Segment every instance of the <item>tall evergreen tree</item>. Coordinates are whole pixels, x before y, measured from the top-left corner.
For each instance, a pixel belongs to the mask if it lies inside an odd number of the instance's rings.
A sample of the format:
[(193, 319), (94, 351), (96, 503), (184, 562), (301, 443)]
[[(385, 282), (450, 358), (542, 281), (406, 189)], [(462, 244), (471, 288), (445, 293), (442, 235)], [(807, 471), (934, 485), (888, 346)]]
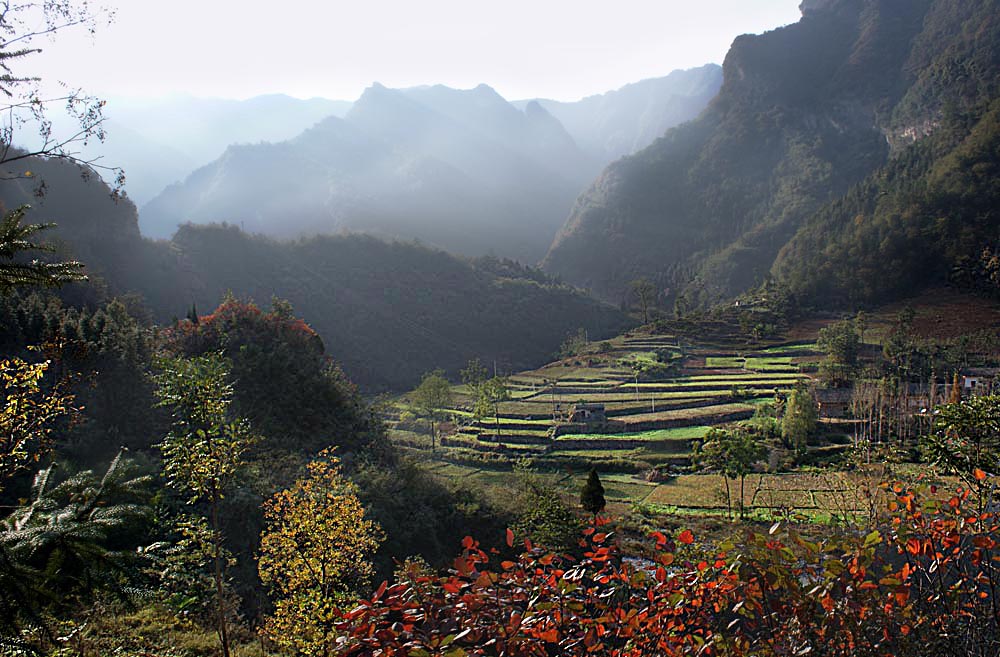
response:
[(588, 478), (581, 492), (580, 501), (582, 507), (587, 511), (594, 516), (595, 526), (598, 514), (606, 508), (606, 502), (604, 494), (604, 489), (596, 469), (592, 468), (588, 474)]

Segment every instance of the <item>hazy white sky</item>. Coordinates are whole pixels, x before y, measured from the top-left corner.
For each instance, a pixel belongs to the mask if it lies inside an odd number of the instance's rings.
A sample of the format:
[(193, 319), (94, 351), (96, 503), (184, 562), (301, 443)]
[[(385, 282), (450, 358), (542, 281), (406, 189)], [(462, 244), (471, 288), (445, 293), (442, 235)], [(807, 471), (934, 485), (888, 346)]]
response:
[(798, 0), (505, 0), (487, 3), (474, 0), (261, 1), (257, 0), (104, 0), (118, 12), (114, 24), (100, 29), (92, 40), (84, 34), (63, 33), (32, 61), (31, 72), (48, 80), (59, 79), (101, 96), (159, 96), (177, 93), (238, 98), (278, 92), (300, 97), (319, 96), (352, 101), (375, 80), (393, 88), (438, 83), (466, 89), (484, 81), (510, 100), (538, 96), (569, 100), (615, 88), (627, 83), (710, 62), (720, 63), (733, 39), (741, 33), (758, 33), (799, 20)]

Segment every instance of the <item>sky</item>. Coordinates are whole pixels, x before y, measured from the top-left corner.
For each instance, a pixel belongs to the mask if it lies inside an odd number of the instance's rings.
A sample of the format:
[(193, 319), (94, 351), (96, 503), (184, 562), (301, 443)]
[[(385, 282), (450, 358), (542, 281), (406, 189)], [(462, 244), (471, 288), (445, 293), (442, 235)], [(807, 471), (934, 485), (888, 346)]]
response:
[(60, 80), (102, 97), (158, 97), (181, 94), (208, 97), (243, 98), (269, 93), (354, 100), (375, 80), (392, 88), (436, 83), (466, 89), (485, 82), (509, 99), (544, 97), (568, 101), (620, 87), (628, 83), (722, 60), (734, 38), (743, 33), (759, 33), (799, 20), (798, 0), (542, 0), (505, 0), (491, 3), (473, 0), (262, 1), (258, 0), (103, 0), (116, 13), (113, 23), (100, 26), (92, 37), (83, 30), (60, 32), (54, 39), (37, 42), (45, 51), (31, 59), (31, 73), (47, 81)]

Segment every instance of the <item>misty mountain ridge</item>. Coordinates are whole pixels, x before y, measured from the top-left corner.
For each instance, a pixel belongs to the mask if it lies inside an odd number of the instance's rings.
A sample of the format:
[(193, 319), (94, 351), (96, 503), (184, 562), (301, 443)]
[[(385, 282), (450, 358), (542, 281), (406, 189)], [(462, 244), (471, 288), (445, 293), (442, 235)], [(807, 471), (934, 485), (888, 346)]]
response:
[[(56, 222), (44, 238), (58, 250), (52, 257), (84, 262), (90, 282), (64, 287), (61, 293), (72, 304), (93, 306), (111, 295), (129, 295), (132, 306), (165, 326), (195, 305), (204, 311), (212, 310), (228, 292), (264, 304), (276, 296), (291, 301), (300, 315), (321, 335), (328, 350), (366, 390), (407, 390), (418, 383), (423, 373), (442, 366), (454, 376), (473, 357), (493, 361), (512, 371), (546, 363), (567, 335), (583, 327), (596, 337), (609, 337), (630, 326), (628, 318), (615, 307), (604, 304), (531, 268), (495, 258), (466, 259), (410, 242), (387, 241), (363, 234), (326, 235), (292, 241), (280, 241), (249, 234), (232, 225), (183, 225), (170, 241), (152, 240), (139, 234), (137, 209), (129, 199), (114, 200), (107, 185), (97, 177), (82, 178), (80, 167), (57, 159), (30, 159), (30, 168), (49, 185), (50, 192), (36, 199), (31, 179), (12, 180), (0, 187), (0, 205), (9, 209), (29, 202), (28, 222)], [(346, 123), (332, 116), (324, 122), (323, 134), (334, 133)], [(310, 138), (309, 146), (321, 151), (324, 144)]]
[[(464, 91), (439, 85), (392, 90), (377, 83), (368, 88), (339, 121), (332, 116), (284, 143), (233, 146), (215, 161), (168, 188), (141, 208), (140, 221), (144, 234), (167, 238), (182, 222), (207, 223), (226, 220), (254, 232), (284, 238), (354, 229), (389, 238), (417, 239), (463, 255), (498, 254), (531, 263), (542, 257), (580, 192), (606, 163), (607, 153), (582, 150), (572, 135), (541, 101), (513, 105), (486, 84)], [(616, 104), (609, 100), (589, 107), (604, 112)]]
[[(100, 157), (99, 163), (122, 168), (127, 176), (126, 193), (139, 205), (148, 201), (170, 184), (183, 179), (197, 168), (217, 159), (232, 144), (282, 141), (293, 137), (327, 116), (341, 116), (350, 108), (350, 102), (315, 98), (302, 100), (281, 94), (270, 94), (242, 100), (174, 96), (158, 99), (108, 98), (104, 109), (106, 138), (104, 142), (92, 142), (81, 149), (84, 159)], [(73, 125), (64, 125), (66, 118), (56, 117), (56, 129), (67, 134)]]
[(709, 64), (692, 69), (676, 70), (663, 77), (647, 79), (626, 85), (620, 89), (590, 96), (574, 102), (539, 99), (514, 102), (515, 106), (521, 107), (536, 104), (560, 121), (579, 146), (593, 158), (605, 164), (646, 147), (672, 127), (696, 118), (718, 92), (722, 84), (722, 67), (716, 64)]

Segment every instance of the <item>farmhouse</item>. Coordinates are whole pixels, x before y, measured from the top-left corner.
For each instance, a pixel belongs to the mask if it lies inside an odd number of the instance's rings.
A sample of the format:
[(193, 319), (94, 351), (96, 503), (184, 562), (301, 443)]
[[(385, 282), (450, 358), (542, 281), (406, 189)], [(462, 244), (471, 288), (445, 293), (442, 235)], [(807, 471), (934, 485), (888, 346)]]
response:
[(816, 397), (819, 409), (820, 416), (826, 418), (842, 418), (847, 417), (853, 397), (853, 388), (835, 388), (825, 389), (821, 388), (816, 391)]
[(606, 423), (607, 419), (606, 414), (605, 405), (601, 403), (579, 403), (574, 406), (570, 421), (574, 423), (584, 423), (590, 425), (601, 425)]
[(1000, 375), (1000, 368), (968, 368), (961, 371), (962, 393), (963, 397), (986, 395), (997, 391), (1000, 387), (1000, 381), (997, 380)]

